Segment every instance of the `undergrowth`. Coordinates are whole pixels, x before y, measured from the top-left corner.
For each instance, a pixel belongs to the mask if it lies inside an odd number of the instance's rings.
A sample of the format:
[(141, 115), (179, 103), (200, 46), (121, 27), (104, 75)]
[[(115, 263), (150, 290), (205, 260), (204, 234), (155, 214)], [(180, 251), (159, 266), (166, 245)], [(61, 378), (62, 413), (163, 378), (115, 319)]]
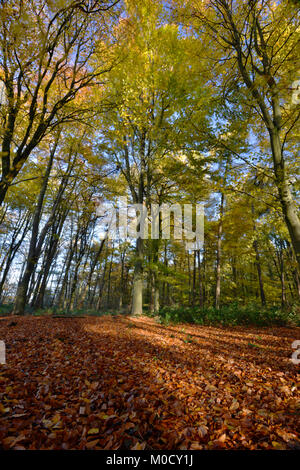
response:
[(242, 325), (265, 326), (300, 326), (300, 310), (299, 306), (294, 306), (286, 310), (284, 310), (279, 307), (270, 307), (264, 308), (255, 304), (250, 304), (242, 306), (236, 303), (223, 306), (218, 309), (211, 307), (207, 308), (193, 307), (162, 307), (157, 314), (160, 322), (165, 324), (172, 323), (187, 323), (203, 325), (218, 325), (229, 326)]

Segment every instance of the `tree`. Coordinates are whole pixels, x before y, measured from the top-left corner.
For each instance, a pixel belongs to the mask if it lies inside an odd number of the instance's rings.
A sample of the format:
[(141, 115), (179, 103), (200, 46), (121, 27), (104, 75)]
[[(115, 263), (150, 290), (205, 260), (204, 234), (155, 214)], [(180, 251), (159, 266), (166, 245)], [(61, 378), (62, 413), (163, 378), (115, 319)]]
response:
[[(287, 168), (287, 161), (294, 155), (293, 148), (294, 144), (292, 132), (299, 123), (300, 113), (296, 106), (285, 102), (291, 98), (287, 91), (290, 83), (294, 82), (297, 71), (298, 53), (299, 18), (297, 6), (288, 1), (276, 2), (269, 0), (252, 0), (244, 1), (214, 0), (207, 2), (198, 2), (190, 0), (186, 16), (197, 34), (201, 31), (201, 40), (212, 40), (220, 54), (214, 57), (220, 80), (228, 87), (234, 87), (244, 98), (244, 103), (259, 119), (268, 135), (273, 164), (274, 176), (283, 213), (299, 266), (300, 264), (300, 222), (297, 205), (291, 189), (290, 178)], [(258, 131), (259, 126), (252, 125)], [(286, 149), (290, 141), (290, 149)]]
[[(2, 171), (0, 183), (0, 204), (2, 204), (8, 189), (32, 153), (49, 132), (65, 123), (74, 122), (81, 119), (87, 110), (81, 100), (80, 105), (74, 101), (83, 91), (88, 92), (96, 79), (99, 85), (100, 77), (113, 66), (108, 56), (107, 47), (104, 43), (113, 18), (109, 13), (113, 11), (118, 1), (72, 1), (62, 2), (58, 0), (52, 1), (32, 0), (28, 2), (3, 0), (0, 17), (0, 82), (4, 83), (6, 95), (6, 105), (2, 105), (0, 117), (2, 128), (0, 132)], [(97, 62), (97, 68), (91, 68), (91, 60), (97, 43), (98, 51), (102, 48), (102, 60)]]
[[(187, 152), (202, 145), (203, 135), (196, 135), (190, 123), (193, 118), (201, 125), (202, 130), (206, 129), (206, 116), (210, 110), (208, 105), (210, 94), (201, 87), (206, 79), (201, 74), (198, 67), (193, 67), (193, 61), (188, 53), (193, 45), (189, 38), (182, 36), (178, 27), (169, 23), (161, 2), (127, 1), (126, 17), (122, 20), (119, 29), (126, 41), (124, 61), (110, 73), (108, 92), (110, 97), (114, 96), (117, 107), (104, 119), (103, 144), (100, 148), (111, 156), (127, 183), (132, 202), (149, 209), (151, 202), (157, 202), (155, 191), (158, 187), (157, 172), (163, 168), (165, 160), (174, 158), (175, 153), (183, 150)], [(136, 242), (136, 254), (134, 262), (134, 272), (132, 314), (142, 314), (142, 303), (144, 256), (144, 240), (138, 235)], [(141, 230), (138, 224), (137, 233)], [(202, 107), (205, 102), (206, 108)]]

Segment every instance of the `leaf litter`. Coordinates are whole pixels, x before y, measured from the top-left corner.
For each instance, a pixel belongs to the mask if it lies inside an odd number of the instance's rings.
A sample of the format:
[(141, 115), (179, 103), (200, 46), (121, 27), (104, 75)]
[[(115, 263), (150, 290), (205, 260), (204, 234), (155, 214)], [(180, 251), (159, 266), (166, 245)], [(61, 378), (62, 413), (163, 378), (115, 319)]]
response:
[(2, 449), (80, 449), (133, 450), (170, 449), (174, 450), (229, 449), (300, 449), (299, 428), (300, 407), (299, 392), (299, 367), (291, 362), (291, 343), (300, 337), (300, 329), (184, 326), (164, 326), (147, 317), (106, 316), (99, 318), (74, 318), (14, 317), (14, 328), (10, 327), (12, 318), (3, 318), (0, 323), (0, 339), (6, 342), (7, 363), (0, 366), (0, 445)]

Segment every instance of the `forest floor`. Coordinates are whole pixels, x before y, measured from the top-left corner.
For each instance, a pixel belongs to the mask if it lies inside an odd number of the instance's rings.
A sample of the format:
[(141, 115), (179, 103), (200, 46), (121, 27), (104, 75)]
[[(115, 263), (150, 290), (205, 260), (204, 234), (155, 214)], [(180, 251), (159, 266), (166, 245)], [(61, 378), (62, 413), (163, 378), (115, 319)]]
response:
[(188, 325), (164, 326), (147, 317), (106, 316), (99, 318), (82, 318), (8, 317), (0, 319), (0, 339), (6, 342), (6, 365), (0, 365), (0, 448), (5, 449), (185, 449), (300, 449), (299, 423), (300, 419), (299, 367), (291, 362), (292, 342), (300, 338), (300, 329), (277, 328), (209, 327)]

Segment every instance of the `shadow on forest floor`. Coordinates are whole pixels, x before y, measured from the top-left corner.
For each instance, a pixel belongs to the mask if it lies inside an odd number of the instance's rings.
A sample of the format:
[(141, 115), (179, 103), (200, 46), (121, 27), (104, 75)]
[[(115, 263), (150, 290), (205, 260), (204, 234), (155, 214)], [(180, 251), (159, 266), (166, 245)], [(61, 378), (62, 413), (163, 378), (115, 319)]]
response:
[(5, 340), (7, 347), (7, 364), (0, 366), (0, 440), (4, 448), (47, 449), (205, 449), (218, 448), (251, 449), (294, 448), (298, 446), (296, 429), (299, 418), (299, 395), (297, 391), (297, 366), (290, 361), (292, 341), (300, 338), (299, 329), (275, 328), (223, 328), (186, 325), (162, 326), (150, 318), (108, 317), (98, 318), (35, 318), (31, 317), (2, 319), (0, 323), (0, 339)]

